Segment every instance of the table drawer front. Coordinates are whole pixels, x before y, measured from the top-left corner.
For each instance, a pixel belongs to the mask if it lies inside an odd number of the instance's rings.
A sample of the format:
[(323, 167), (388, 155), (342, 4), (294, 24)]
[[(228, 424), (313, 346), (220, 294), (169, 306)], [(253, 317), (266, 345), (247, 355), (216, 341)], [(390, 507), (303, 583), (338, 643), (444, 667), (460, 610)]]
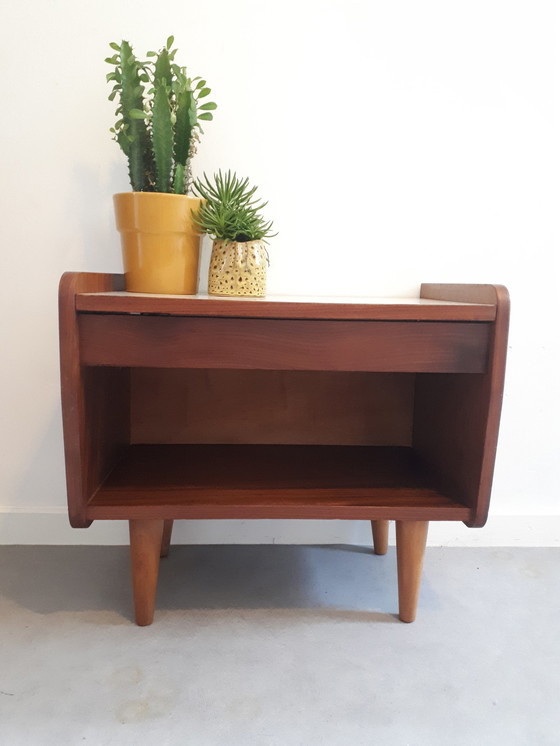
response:
[(90, 314), (79, 314), (80, 351), (82, 364), (134, 367), (172, 367), (280, 370), (323, 370), (344, 371), (481, 373), (486, 371), (490, 324), (466, 322), (410, 322), (248, 319)]

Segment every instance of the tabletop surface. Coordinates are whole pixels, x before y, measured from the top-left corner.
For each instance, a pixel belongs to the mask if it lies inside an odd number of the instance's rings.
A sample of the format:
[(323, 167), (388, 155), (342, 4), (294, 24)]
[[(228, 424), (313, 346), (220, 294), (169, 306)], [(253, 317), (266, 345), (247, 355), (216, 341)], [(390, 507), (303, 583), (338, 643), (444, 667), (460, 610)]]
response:
[(262, 298), (222, 297), (203, 295), (158, 295), (115, 291), (111, 292), (85, 293), (76, 295), (76, 309), (81, 312), (103, 313), (162, 314), (185, 316), (312, 319), (373, 320), (494, 321), (497, 309), (493, 304), (446, 301), (414, 297), (391, 298), (387, 297), (338, 297), (270, 295)]

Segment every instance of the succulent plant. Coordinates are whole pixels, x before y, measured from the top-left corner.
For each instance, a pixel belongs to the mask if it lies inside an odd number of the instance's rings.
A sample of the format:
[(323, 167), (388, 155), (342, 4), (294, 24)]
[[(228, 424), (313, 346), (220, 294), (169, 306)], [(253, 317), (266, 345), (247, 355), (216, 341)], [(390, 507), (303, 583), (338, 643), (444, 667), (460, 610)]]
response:
[(200, 229), (214, 239), (220, 239), (228, 241), (244, 242), (256, 240), (264, 240), (278, 234), (272, 234), (272, 221), (267, 222), (259, 212), (269, 203), (253, 199), (257, 186), (250, 187), (248, 178), (241, 179), (229, 171), (225, 175), (220, 171), (210, 180), (204, 173), (204, 181), (198, 178), (193, 184), (193, 191), (205, 200), (193, 218)]
[(200, 120), (213, 120), (212, 111), (218, 107), (213, 102), (199, 103), (212, 92), (201, 78), (189, 78), (185, 67), (181, 67), (174, 62), (177, 49), (171, 49), (175, 38), (170, 35), (165, 46), (158, 52), (147, 52), (148, 61), (138, 61), (128, 41), (109, 44), (116, 54), (105, 60), (115, 69), (107, 75), (107, 80), (115, 83), (108, 100), (113, 101), (118, 95), (117, 120), (111, 132), (128, 159), (130, 181), (133, 191), (147, 191), (187, 193), (192, 183), (190, 164), (201, 132)]

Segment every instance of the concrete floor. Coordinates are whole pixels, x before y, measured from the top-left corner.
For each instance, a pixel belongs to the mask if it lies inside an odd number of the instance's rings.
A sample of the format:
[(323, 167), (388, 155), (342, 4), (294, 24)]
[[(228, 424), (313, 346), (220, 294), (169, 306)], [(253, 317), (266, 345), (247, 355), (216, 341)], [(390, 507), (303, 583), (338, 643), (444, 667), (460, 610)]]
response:
[(178, 546), (162, 564), (155, 621), (152, 627), (139, 628), (132, 624), (127, 548), (121, 547), (0, 547), (0, 746), (72, 746), (76, 744), (227, 746), (356, 745), (425, 746), (558, 746), (560, 742), (560, 549), (428, 549), (417, 621), (409, 626), (398, 622), (394, 547), (385, 558), (372, 556), (370, 548), (343, 546), (252, 546)]

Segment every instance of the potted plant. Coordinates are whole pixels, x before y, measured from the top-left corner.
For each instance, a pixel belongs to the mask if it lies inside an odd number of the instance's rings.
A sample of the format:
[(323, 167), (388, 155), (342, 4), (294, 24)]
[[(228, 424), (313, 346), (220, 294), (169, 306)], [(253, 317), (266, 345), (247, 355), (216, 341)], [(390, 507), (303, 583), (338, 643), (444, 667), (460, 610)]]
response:
[(220, 170), (211, 181), (204, 173), (204, 180), (195, 180), (193, 190), (204, 199), (193, 219), (202, 232), (214, 239), (209, 270), (208, 293), (214, 295), (263, 297), (266, 293), (266, 278), (268, 261), (267, 238), (272, 237), (272, 222), (267, 222), (260, 213), (267, 203), (254, 198), (257, 187), (250, 187), (248, 178), (241, 179), (229, 171), (225, 176)]
[(117, 227), (121, 234), (127, 290), (134, 292), (192, 294), (196, 292), (200, 243), (200, 235), (192, 220), (192, 212), (200, 206), (200, 198), (188, 195), (192, 184), (191, 163), (201, 131), (200, 120), (211, 120), (216, 103), (201, 103), (210, 93), (205, 80), (187, 77), (186, 68), (178, 66), (174, 61), (176, 50), (171, 48), (175, 39), (171, 36), (161, 51), (147, 53), (148, 61), (138, 61), (129, 42), (110, 43), (115, 54), (105, 60), (115, 69), (107, 75), (107, 80), (114, 83), (109, 99), (118, 101), (117, 120), (111, 132), (127, 158), (132, 192), (116, 194), (114, 199)]

